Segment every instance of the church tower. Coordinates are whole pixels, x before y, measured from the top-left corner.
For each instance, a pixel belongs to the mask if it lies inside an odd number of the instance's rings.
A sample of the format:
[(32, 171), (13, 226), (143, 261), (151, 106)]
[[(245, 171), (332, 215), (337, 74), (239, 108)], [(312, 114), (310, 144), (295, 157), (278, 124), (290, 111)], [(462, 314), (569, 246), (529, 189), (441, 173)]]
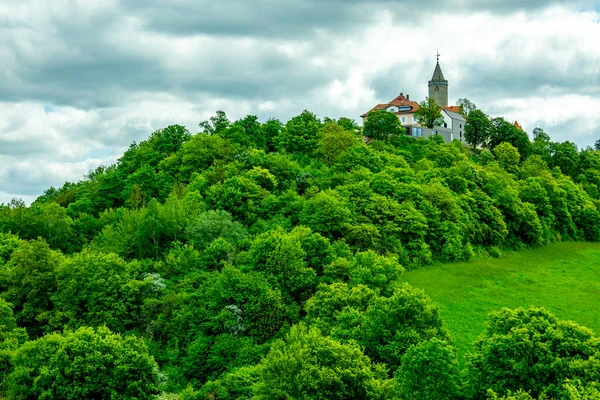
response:
[(429, 98), (433, 98), (440, 106), (444, 107), (448, 106), (448, 81), (444, 77), (439, 62), (439, 58), (440, 54), (438, 52), (437, 57), (437, 61), (435, 69), (432, 78), (429, 82)]

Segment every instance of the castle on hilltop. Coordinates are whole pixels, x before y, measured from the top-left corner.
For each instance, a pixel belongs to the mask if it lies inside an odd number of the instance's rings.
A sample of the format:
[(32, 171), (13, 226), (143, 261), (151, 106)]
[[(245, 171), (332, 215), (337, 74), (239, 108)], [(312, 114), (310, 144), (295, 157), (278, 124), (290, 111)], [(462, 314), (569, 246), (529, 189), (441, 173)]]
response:
[(435, 68), (431, 79), (428, 83), (429, 98), (433, 98), (442, 108), (441, 113), (444, 119), (444, 126), (436, 126), (432, 129), (420, 125), (414, 116), (415, 111), (419, 108), (419, 102), (411, 101), (408, 93), (406, 96), (402, 93), (388, 103), (382, 104), (378, 104), (369, 111), (361, 116), (364, 123), (368, 113), (375, 110), (386, 110), (395, 114), (399, 119), (402, 126), (406, 128), (407, 135), (426, 138), (431, 135), (440, 135), (445, 141), (450, 142), (454, 140), (458, 140), (464, 143), (464, 128), (466, 120), (464, 116), (460, 114), (460, 106), (448, 106), (448, 80), (445, 79), (439, 62), (439, 54), (438, 54)]

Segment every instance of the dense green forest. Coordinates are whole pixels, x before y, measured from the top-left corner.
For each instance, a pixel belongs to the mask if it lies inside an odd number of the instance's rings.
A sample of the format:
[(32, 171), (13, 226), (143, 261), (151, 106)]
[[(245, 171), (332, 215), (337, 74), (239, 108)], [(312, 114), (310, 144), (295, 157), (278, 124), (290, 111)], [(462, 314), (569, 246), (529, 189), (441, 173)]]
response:
[(458, 363), (453, 337), (427, 294), (403, 281), (403, 272), (434, 263), (466, 261), (474, 257), (501, 257), (504, 251), (543, 246), (554, 241), (600, 241), (600, 152), (590, 148), (580, 150), (571, 142), (554, 142), (539, 128), (532, 138), (502, 118), (491, 119), (474, 109), (466, 130), (477, 147), (445, 142), (435, 136), (425, 140), (404, 136), (396, 116), (386, 112), (371, 113), (363, 129), (350, 119), (321, 120), (307, 110), (285, 123), (272, 119), (262, 123), (253, 115), (231, 123), (222, 111), (203, 124), (197, 135), (176, 124), (152, 133), (146, 141), (132, 144), (116, 164), (95, 169), (83, 181), (49, 189), (29, 206), (18, 200), (0, 206), (0, 393), (10, 399), (274, 399), (600, 399), (600, 341), (590, 329), (557, 318), (543, 308), (500, 309), (490, 314), (464, 363)]

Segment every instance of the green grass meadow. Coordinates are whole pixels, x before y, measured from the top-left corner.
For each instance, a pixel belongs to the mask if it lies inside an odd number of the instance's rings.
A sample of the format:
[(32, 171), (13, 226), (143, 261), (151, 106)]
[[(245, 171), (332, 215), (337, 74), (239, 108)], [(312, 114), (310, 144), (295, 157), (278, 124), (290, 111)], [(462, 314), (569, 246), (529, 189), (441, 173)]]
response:
[(571, 320), (592, 329), (596, 334), (600, 334), (600, 243), (564, 242), (533, 250), (508, 253), (498, 259), (478, 259), (464, 263), (440, 264), (404, 273), (404, 280), (415, 287), (423, 289), (440, 307), (442, 316), (455, 339), (461, 360), (470, 348), (471, 344), (483, 330), (489, 312), (504, 307), (544, 307), (561, 319)]

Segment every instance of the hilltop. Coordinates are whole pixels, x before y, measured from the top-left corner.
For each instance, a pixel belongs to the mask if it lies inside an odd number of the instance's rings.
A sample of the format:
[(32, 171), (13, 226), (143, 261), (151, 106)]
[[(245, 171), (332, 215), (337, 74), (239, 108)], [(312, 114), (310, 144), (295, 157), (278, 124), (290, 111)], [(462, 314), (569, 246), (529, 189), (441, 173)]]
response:
[[(441, 137), (417, 138), (406, 136), (396, 116), (383, 110), (367, 118), (364, 130), (370, 132), (367, 145), (360, 127), (350, 119), (321, 120), (307, 110), (285, 123), (272, 119), (262, 123), (253, 115), (231, 123), (222, 111), (202, 125), (197, 135), (176, 124), (157, 131), (142, 143), (133, 143), (115, 165), (99, 167), (79, 182), (49, 189), (29, 207), (17, 200), (0, 207), (0, 281), (4, 354), (2, 389), (8, 396), (60, 398), (103, 395), (105, 390), (136, 398), (150, 398), (159, 392), (176, 393), (181, 398), (425, 398), (421, 390), (436, 398), (485, 398), (488, 388), (502, 396), (523, 389), (537, 395), (562, 396), (567, 390), (594, 393), (598, 374), (593, 355), (600, 356), (600, 347), (591, 330), (559, 320), (544, 309), (499, 310), (475, 347), (463, 382), (452, 339), (436, 304), (423, 292), (403, 282), (402, 273), (436, 263), (456, 263), (564, 241), (598, 241), (600, 237), (600, 152), (590, 148), (579, 151), (573, 144), (553, 142), (541, 129), (536, 129), (533, 140), (502, 117), (489, 121), (488, 139), (481, 146), (467, 147), (459, 141), (445, 143)], [(514, 363), (496, 364), (494, 338), (503, 335), (518, 347), (531, 332), (532, 364), (517, 370), (522, 353), (512, 354)], [(96, 370), (112, 371), (114, 363), (127, 372), (94, 375), (95, 383), (87, 385), (85, 366), (68, 367), (77, 351), (112, 355), (93, 359)], [(421, 359), (429, 354), (442, 382), (419, 383)], [(568, 355), (560, 353), (561, 342), (572, 336)], [(111, 356), (136, 353), (136, 361)]]

